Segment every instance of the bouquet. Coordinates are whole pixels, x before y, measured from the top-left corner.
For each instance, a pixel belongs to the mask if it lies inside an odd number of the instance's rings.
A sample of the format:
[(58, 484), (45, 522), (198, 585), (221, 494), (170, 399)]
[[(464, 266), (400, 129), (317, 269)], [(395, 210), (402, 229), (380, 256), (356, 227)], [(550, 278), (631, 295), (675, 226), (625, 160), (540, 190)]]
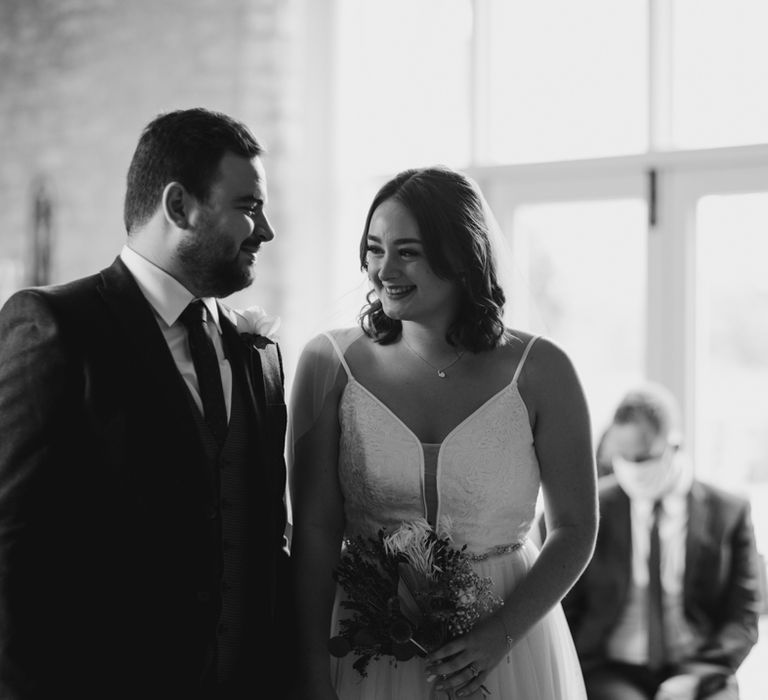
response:
[(339, 633), (328, 641), (330, 653), (339, 658), (353, 651), (358, 657), (353, 666), (361, 676), (366, 676), (369, 662), (382, 656), (392, 656), (397, 661), (405, 661), (418, 654), (424, 656), (450, 639), (468, 631), (481, 616), (501, 606), (503, 601), (493, 592), (491, 578), (481, 578), (473, 569), (465, 546), (460, 549), (454, 547), (448, 534), (438, 535), (424, 519), (401, 524), (392, 534), (380, 529), (377, 538), (354, 537), (345, 540), (346, 548), (333, 576), (347, 595), (340, 605), (353, 613), (339, 622)]

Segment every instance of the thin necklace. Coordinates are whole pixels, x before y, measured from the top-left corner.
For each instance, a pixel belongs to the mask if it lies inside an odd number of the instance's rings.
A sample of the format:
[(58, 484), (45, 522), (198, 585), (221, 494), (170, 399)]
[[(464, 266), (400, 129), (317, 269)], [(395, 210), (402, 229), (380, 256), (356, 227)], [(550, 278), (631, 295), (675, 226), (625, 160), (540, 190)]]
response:
[(413, 348), (410, 345), (402, 333), (401, 334), (401, 338), (406, 347), (416, 356), (437, 372), (437, 376), (441, 378), (446, 378), (446, 373), (444, 372), (458, 362), (463, 356), (465, 351), (457, 352), (456, 354), (456, 358), (447, 365), (442, 368), (435, 366)]

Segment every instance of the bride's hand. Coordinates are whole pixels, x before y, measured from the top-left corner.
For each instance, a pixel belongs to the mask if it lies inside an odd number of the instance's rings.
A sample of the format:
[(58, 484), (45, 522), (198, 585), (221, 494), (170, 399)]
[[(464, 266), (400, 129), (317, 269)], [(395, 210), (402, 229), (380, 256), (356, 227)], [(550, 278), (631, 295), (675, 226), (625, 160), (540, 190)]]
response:
[(489, 671), (493, 669), (507, 653), (506, 636), (500, 621), (491, 616), (479, 623), (469, 632), (449, 642), (433, 652), (428, 656), (427, 677), (429, 681), (434, 683), (437, 691), (460, 690), (469, 695), (476, 691), (487, 693), (483, 683)]

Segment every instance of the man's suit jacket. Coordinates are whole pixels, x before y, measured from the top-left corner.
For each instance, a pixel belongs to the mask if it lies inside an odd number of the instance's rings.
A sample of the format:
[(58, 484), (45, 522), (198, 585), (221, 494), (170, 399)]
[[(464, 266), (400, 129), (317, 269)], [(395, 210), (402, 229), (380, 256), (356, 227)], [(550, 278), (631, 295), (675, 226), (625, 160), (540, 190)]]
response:
[[(0, 696), (5, 700), (65, 696), (111, 698), (195, 697), (204, 658), (214, 637), (222, 593), (213, 587), (221, 561), (221, 538), (217, 536), (210, 464), (206, 461), (189, 394), (150, 307), (120, 258), (100, 273), (65, 285), (21, 291), (11, 297), (0, 313)], [(286, 524), (284, 442), (286, 418), (279, 347), (261, 336), (241, 336), (222, 314), (230, 362), (242, 363), (249, 377), (247, 392), (257, 419), (258, 455), (247, 496), (260, 535), (249, 564), (260, 572), (260, 586), (247, 602), (263, 622), (267, 650), (275, 649), (277, 595), (287, 587), (281, 573), (288, 563), (283, 532)], [(278, 660), (266, 654), (253, 660), (271, 674)]]
[[(759, 564), (748, 500), (695, 480), (688, 496), (688, 522), (683, 589), (685, 616), (696, 636), (698, 647), (683, 666), (685, 671), (695, 670), (685, 664), (699, 664), (697, 674), (721, 671), (732, 672), (741, 664), (757, 640), (760, 607)], [(587, 671), (605, 660), (606, 642), (622, 611), (630, 588), (632, 551), (629, 498), (611, 475), (600, 480), (600, 522), (595, 552), (585, 571), (562, 602), (583, 668)]]

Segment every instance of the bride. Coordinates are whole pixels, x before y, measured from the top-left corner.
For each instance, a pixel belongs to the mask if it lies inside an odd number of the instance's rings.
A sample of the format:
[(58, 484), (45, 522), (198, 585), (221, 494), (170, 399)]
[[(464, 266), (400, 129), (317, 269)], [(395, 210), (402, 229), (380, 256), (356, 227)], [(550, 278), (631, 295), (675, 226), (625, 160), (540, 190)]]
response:
[[(551, 340), (503, 325), (504, 292), (499, 284), (487, 209), (479, 189), (464, 174), (442, 167), (406, 170), (381, 187), (370, 206), (360, 247), (360, 262), (371, 284), (358, 326), (325, 331), (308, 342), (299, 358), (291, 399), (289, 461), (293, 521), (294, 603), (298, 621), (297, 697), (306, 700), (384, 700), (490, 696), (502, 700), (584, 700), (586, 696), (576, 653), (560, 602), (591, 558), (597, 529), (596, 478), (588, 410), (579, 379), (566, 353)], [(504, 604), (479, 620), (472, 629), (424, 655), (402, 662), (384, 654), (368, 663), (364, 677), (353, 666), (356, 656), (330, 657), (328, 643), (348, 611), (342, 604), (344, 591), (333, 581), (346, 538), (375, 535), (423, 517), (438, 531), (450, 525), (451, 541), (469, 554), (475, 572), (490, 579)], [(541, 489), (549, 533), (540, 550), (528, 536)]]

